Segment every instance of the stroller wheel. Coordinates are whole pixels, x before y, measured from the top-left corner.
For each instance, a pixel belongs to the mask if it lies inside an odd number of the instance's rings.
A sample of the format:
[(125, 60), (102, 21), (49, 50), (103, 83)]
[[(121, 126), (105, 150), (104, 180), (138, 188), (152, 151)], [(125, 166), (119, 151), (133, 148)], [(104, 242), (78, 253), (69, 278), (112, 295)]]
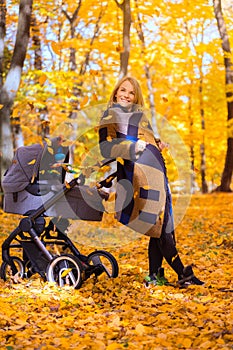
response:
[(51, 260), (48, 265), (46, 271), (46, 277), (48, 282), (56, 282), (58, 286), (62, 287), (66, 285), (68, 286), (72, 286), (77, 289), (81, 287), (82, 281), (82, 273), (83, 269), (80, 261), (75, 256), (66, 254), (55, 257)]
[(0, 277), (5, 281), (7, 281), (13, 278), (17, 275), (20, 278), (24, 278), (25, 268), (23, 261), (19, 258), (15, 256), (10, 257), (13, 261), (17, 270), (17, 271), (13, 276), (12, 268), (7, 262), (3, 262), (1, 266), (0, 273)]
[(88, 255), (87, 259), (87, 263), (91, 266), (93, 266), (93, 273), (97, 276), (98, 276), (104, 272), (105, 273), (106, 273), (109, 278), (115, 278), (118, 276), (119, 270), (118, 264), (114, 256), (110, 253), (106, 251), (102, 250), (96, 250)]

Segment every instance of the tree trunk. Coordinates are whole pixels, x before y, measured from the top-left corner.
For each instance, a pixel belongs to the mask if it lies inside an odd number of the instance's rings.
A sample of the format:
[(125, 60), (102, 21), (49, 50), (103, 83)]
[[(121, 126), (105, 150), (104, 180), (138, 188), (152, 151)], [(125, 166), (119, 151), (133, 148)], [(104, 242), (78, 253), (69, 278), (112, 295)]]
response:
[[(233, 76), (232, 65), (230, 57), (231, 53), (230, 44), (222, 11), (221, 0), (213, 0), (214, 7), (214, 11), (220, 36), (222, 41), (222, 48), (224, 56), (225, 75), (226, 93), (227, 108), (228, 114), (227, 116), (228, 126), (230, 126), (233, 119), (233, 90), (232, 92)], [(232, 179), (233, 169), (233, 136), (231, 130), (227, 139), (227, 149), (224, 168), (221, 179), (221, 184), (217, 187), (216, 191), (226, 192), (230, 192), (232, 191), (230, 187)]]
[(200, 109), (201, 121), (202, 137), (202, 141), (200, 146), (201, 166), (201, 183), (202, 193), (207, 193), (208, 191), (208, 186), (206, 180), (206, 167), (205, 148), (205, 139), (204, 135), (205, 131), (205, 117), (203, 103), (203, 91), (202, 87), (203, 83), (203, 75), (201, 70), (200, 72), (201, 76), (200, 81), (199, 91), (200, 99)]
[[(194, 193), (195, 191), (196, 185), (195, 166), (195, 154), (194, 150), (193, 131), (193, 126), (194, 124), (192, 112), (192, 95), (190, 87), (189, 86), (188, 95), (188, 111), (189, 129), (189, 143), (190, 143), (189, 147), (190, 155), (191, 163), (190, 161), (191, 171), (191, 193)], [(190, 86), (192, 84), (192, 80), (191, 82)]]
[[(31, 20), (32, 4), (33, 0), (21, 0), (19, 7), (19, 15), (15, 46), (9, 71), (6, 77), (5, 83), (1, 86), (0, 95), (0, 104), (3, 106), (0, 110), (0, 152), (1, 156), (0, 161), (0, 176), (2, 176), (9, 165), (12, 159), (13, 155), (13, 143), (10, 118), (11, 114), (11, 109), (13, 105), (15, 97), (19, 87), (21, 76), (23, 66), (26, 54), (29, 37), (30, 21)], [(0, 40), (5, 40), (2, 36)]]
[[(151, 114), (152, 122), (152, 126), (155, 136), (159, 137), (158, 129), (157, 125), (156, 114), (155, 102), (153, 90), (152, 85), (152, 81), (150, 71), (150, 67), (146, 62), (144, 65), (144, 69), (147, 82), (147, 85), (149, 97), (149, 103)], [(138, 8), (138, 4), (137, 0), (135, 0), (135, 6), (137, 10), (137, 18), (138, 22), (136, 26), (137, 33), (140, 41), (141, 43), (141, 47), (142, 55), (146, 48), (144, 34), (142, 26), (142, 22)]]
[(2, 88), (3, 82), (4, 64), (3, 60), (4, 54), (4, 41), (6, 30), (6, 1), (4, 0), (0, 0), (0, 40), (0, 89)]
[(34, 54), (35, 52), (34, 61), (34, 68), (37, 70), (42, 70), (42, 57), (41, 44), (41, 40), (40, 36), (39, 27), (35, 16), (32, 16), (31, 24), (32, 30), (32, 44), (34, 48)]
[[(78, 5), (75, 10), (72, 16), (72, 17), (64, 10), (62, 10), (63, 14), (65, 15), (70, 24), (70, 30), (71, 36), (70, 34), (71, 39), (74, 39), (75, 37), (75, 32), (76, 22), (80, 8), (81, 8), (82, 0), (78, 0)], [(70, 59), (69, 59), (71, 71), (76, 71), (77, 67), (76, 60), (76, 49), (75, 49), (71, 47), (70, 52)]]
[(128, 69), (128, 65), (130, 53), (130, 37), (131, 17), (131, 13), (130, 0), (124, 0), (120, 5), (117, 0), (115, 0), (116, 3), (118, 7), (122, 10), (123, 16), (123, 50), (120, 51), (120, 68), (119, 79), (120, 79), (127, 75)]
[[(4, 40), (6, 32), (6, 1), (4, 0), (0, 0), (0, 5), (1, 9), (0, 14), (0, 91), (1, 91), (3, 84), (4, 64)], [(5, 169), (5, 165), (2, 164), (2, 162), (3, 156), (2, 158), (3, 151), (1, 147), (0, 150), (0, 207), (4, 206), (3, 205), (3, 199), (1, 185), (1, 178), (3, 173), (2, 168)], [(1, 146), (2, 135), (1, 130), (1, 119), (0, 121), (0, 148)], [(1, 109), (0, 112), (1, 114)]]

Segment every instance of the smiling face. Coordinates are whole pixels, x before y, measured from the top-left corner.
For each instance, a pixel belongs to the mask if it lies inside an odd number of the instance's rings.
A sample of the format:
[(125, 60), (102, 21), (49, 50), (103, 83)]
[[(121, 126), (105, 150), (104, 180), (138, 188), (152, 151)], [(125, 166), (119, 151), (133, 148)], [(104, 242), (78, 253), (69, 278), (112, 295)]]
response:
[(125, 80), (119, 87), (115, 95), (116, 102), (126, 107), (132, 105), (134, 102), (135, 104), (135, 91), (133, 85), (127, 80)]
[(128, 108), (129, 107), (131, 108), (133, 104), (136, 106), (140, 107), (144, 107), (144, 101), (141, 88), (138, 82), (135, 78), (129, 76), (125, 76), (117, 83), (113, 90), (109, 100), (108, 106), (111, 107), (116, 103), (120, 104), (124, 107)]

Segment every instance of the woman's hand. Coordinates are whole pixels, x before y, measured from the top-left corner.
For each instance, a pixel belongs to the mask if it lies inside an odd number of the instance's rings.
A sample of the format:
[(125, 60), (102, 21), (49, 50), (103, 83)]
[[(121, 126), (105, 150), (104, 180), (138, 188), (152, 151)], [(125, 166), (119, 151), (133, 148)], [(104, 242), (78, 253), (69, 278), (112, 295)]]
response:
[(138, 140), (135, 145), (135, 153), (138, 154), (142, 153), (145, 149), (148, 143), (147, 142), (142, 140)]

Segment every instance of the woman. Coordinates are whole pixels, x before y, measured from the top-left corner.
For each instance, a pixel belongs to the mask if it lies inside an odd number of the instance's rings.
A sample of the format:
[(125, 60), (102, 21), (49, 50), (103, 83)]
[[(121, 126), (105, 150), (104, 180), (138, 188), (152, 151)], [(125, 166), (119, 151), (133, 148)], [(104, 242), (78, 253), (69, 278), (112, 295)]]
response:
[(130, 77), (124, 77), (116, 86), (113, 91), (107, 109), (101, 119), (99, 133), (100, 151), (105, 158), (117, 158), (116, 216), (120, 223), (128, 226), (136, 231), (150, 236), (148, 251), (149, 259), (149, 275), (145, 280), (145, 284), (167, 284), (162, 265), (163, 257), (177, 274), (179, 286), (184, 287), (190, 284), (202, 285), (203, 283), (194, 274), (191, 266), (184, 267), (176, 248), (171, 200), (164, 161), (161, 154), (164, 144), (158, 139), (154, 137), (153, 131), (148, 120), (143, 112), (144, 102), (141, 89), (137, 79)]

